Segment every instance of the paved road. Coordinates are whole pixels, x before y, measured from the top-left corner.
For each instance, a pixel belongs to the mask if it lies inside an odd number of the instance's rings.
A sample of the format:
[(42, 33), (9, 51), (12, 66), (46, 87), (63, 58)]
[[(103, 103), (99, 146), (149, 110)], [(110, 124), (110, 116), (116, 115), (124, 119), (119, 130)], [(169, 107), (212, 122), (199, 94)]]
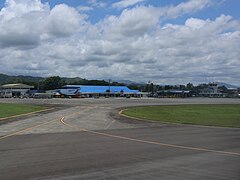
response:
[(223, 128), (160, 124), (148, 123), (132, 121), (119, 117), (114, 113), (115, 109), (128, 106), (144, 105), (173, 104), (194, 104), (199, 103), (203, 104), (207, 103), (218, 104), (224, 103), (239, 104), (239, 99), (225, 99), (192, 98), (188, 99), (57, 99), (43, 100), (21, 99), (0, 99), (0, 102), (19, 103), (44, 104), (49, 106), (60, 107), (57, 111), (17, 119), (0, 125), (0, 179), (240, 179), (240, 130), (232, 128)]

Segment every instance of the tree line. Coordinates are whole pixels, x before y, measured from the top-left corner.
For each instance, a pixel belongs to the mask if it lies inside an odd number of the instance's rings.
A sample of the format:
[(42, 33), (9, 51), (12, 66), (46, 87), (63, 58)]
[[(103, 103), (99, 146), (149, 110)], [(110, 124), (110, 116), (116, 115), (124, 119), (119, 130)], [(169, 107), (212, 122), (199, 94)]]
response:
[[(4, 74), (0, 74), (0, 85), (6, 84), (17, 83), (21, 83), (29, 85), (34, 86), (35, 89), (42, 90), (49, 90), (58, 89), (65, 85), (84, 85), (109, 86), (107, 85), (116, 86), (125, 86), (125, 84), (123, 83), (114, 82), (110, 82), (103, 80), (89, 80), (78, 77), (72, 78), (68, 78), (57, 76), (53, 76), (45, 78), (41, 77), (23, 76), (9, 76)], [(151, 83), (147, 83), (145, 84), (127, 84), (127, 86), (131, 89), (138, 90), (144, 92), (150, 92), (154, 93), (158, 91), (165, 90), (175, 89), (176, 90), (189, 90), (193, 92), (194, 93), (198, 93), (200, 89), (202, 89), (208, 87), (208, 84), (204, 84), (194, 85), (191, 83), (189, 83), (185, 85), (159, 85)], [(220, 86), (222, 87), (219, 87), (222, 92), (227, 92), (227, 88), (224, 86)]]

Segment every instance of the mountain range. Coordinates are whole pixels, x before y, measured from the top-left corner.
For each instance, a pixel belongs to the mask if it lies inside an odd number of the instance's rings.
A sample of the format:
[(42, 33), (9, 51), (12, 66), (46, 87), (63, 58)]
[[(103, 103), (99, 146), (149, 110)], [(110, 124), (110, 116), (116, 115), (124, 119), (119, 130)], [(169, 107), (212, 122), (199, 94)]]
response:
[[(20, 75), (16, 76), (12, 76), (4, 74), (0, 74), (0, 86), (1, 84), (16, 83), (25, 83), (30, 82), (34, 84), (39, 82), (44, 81), (45, 78), (43, 77), (26, 76)], [(76, 82), (83, 82), (83, 84), (90, 81), (93, 81), (97, 83), (106, 83), (110, 80), (89, 80), (78, 77), (70, 78), (62, 77), (61, 79), (65, 81), (66, 83), (70, 84)], [(141, 82), (136, 82), (128, 80), (111, 80), (111, 82), (115, 82), (127, 85), (133, 85), (131, 84), (138, 85), (143, 85), (147, 83)], [(220, 86), (224, 86), (227, 88), (239, 88), (239, 86), (234, 85), (222, 82), (215, 82)]]
[(233, 85), (227, 83), (221, 82), (215, 82), (219, 85), (217, 86), (224, 86), (229, 89), (230, 88), (239, 88), (239, 86)]

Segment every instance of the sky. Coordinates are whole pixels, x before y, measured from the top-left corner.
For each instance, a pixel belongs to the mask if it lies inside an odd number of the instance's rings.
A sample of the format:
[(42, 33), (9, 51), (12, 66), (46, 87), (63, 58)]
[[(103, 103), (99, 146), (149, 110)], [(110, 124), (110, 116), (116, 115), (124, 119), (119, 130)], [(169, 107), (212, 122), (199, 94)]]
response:
[(240, 6), (240, 0), (5, 0), (0, 0), (0, 73), (11, 75), (22, 75), (41, 76), (45, 77), (58, 75), (62, 77), (80, 77), (90, 79), (132, 80), (138, 82), (151, 82), (159, 84), (185, 84), (189, 82), (196, 84), (211, 82), (225, 82), (240, 86), (240, 14), (238, 10)]

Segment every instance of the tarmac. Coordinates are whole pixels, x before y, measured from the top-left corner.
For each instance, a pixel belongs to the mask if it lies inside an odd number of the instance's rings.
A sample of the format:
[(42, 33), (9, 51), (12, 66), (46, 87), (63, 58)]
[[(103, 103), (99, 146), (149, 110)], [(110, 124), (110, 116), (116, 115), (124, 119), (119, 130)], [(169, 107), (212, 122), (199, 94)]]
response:
[(41, 112), (34, 114), (10, 119), (0, 123), (0, 179), (98, 179), (194, 179), (240, 179), (240, 128), (229, 128), (171, 124), (146, 122), (129, 119), (118, 114), (121, 109), (131, 106), (156, 105), (199, 104), (240, 104), (240, 99), (191, 98), (181, 99), (155, 99), (145, 98), (137, 99), (109, 98), (103, 99), (0, 99), (0, 102), (15, 103), (20, 103), (42, 105), (55, 109), (48, 112)]

